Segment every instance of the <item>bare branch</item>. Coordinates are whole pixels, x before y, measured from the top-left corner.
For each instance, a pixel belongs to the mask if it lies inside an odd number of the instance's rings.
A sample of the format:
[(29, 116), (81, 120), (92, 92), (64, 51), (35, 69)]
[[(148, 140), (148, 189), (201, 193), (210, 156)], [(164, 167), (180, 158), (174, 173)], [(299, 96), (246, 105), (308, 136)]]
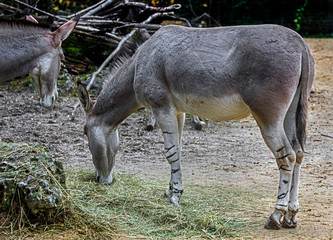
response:
[[(71, 18), (75, 16), (76, 15), (82, 15), (87, 12), (88, 12), (93, 9), (104, 3), (107, 0), (103, 0), (91, 6), (76, 13), (68, 16), (68, 18)], [(81, 19), (85, 17), (88, 17), (86, 16), (81, 16)]]
[(80, 21), (78, 25), (85, 26), (97, 26), (110, 27), (110, 25), (122, 25), (117, 28), (126, 27), (147, 28), (148, 29), (157, 30), (163, 26), (159, 24), (150, 24), (132, 23), (120, 21), (110, 20), (96, 20), (92, 19), (94, 20)]
[(54, 18), (57, 19), (65, 21), (67, 21), (67, 19), (62, 17), (57, 16), (44, 11), (25, 3), (18, 0), (12, 0), (15, 2), (19, 4), (34, 10), (38, 12), (42, 13), (46, 15)]
[(8, 4), (0, 3), (0, 7), (5, 9), (9, 9), (17, 11), (21, 13), (24, 13), (24, 11), (20, 9), (16, 8), (12, 6), (6, 5)]
[(93, 9), (87, 13), (83, 16), (82, 16), (83, 18), (87, 16), (90, 16), (95, 14), (104, 8), (105, 8), (114, 2), (114, 0), (107, 0), (106, 2), (101, 4), (97, 7)]
[(328, 135), (324, 134), (321, 134), (321, 136), (328, 137), (328, 138), (332, 138), (333, 140), (333, 136)]

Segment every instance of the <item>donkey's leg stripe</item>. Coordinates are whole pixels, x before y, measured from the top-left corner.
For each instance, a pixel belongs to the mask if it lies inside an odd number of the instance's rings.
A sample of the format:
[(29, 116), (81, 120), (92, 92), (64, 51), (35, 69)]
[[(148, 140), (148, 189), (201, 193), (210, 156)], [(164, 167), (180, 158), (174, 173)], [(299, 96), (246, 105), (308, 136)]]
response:
[(285, 215), (286, 211), (282, 209), (279, 209), (275, 207), (275, 209), (284, 213)]
[(167, 152), (171, 150), (171, 149), (175, 147), (175, 145), (174, 145), (169, 148), (165, 148), (165, 149)]
[(289, 156), (291, 154), (287, 154), (279, 158), (276, 159), (278, 160), (283, 159)]
[(178, 190), (180, 189), (173, 188), (173, 193), (181, 193), (182, 195), (183, 191), (184, 190)]
[(174, 173), (175, 173), (179, 171), (181, 169), (179, 168), (174, 170), (172, 168), (171, 172)]
[(283, 183), (286, 184), (289, 182), (286, 180), (282, 180)]
[(177, 162), (179, 159), (179, 158), (176, 159), (170, 162), (170, 164)]
[(171, 132), (163, 132), (163, 134), (174, 134)]
[(281, 165), (279, 169), (281, 170), (288, 171), (290, 172), (291, 170), (286, 169), (288, 168), (284, 168), (289, 166), (286, 165), (282, 165), (282, 167)]
[(275, 152), (279, 152), (282, 151), (285, 147), (283, 147), (279, 149)]
[(286, 207), (288, 207), (288, 205), (281, 204), (277, 204), (277, 206)]
[(165, 157), (168, 158), (166, 159), (170, 158), (176, 154), (178, 152), (175, 152), (169, 155)]
[(278, 196), (278, 199), (282, 199), (286, 197), (289, 191), (285, 192), (287, 193), (283, 193)]

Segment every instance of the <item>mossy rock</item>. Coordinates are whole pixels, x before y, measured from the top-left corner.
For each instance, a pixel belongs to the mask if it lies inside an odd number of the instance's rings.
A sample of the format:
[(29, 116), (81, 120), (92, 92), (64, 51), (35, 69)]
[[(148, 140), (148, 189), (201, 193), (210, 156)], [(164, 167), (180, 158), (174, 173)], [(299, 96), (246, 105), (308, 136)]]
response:
[(44, 217), (51, 216), (64, 210), (66, 206), (66, 199), (63, 190), (65, 187), (65, 173), (61, 162), (56, 161), (49, 155), (48, 150), (44, 145), (38, 144), (32, 145), (0, 142), (0, 212), (5, 212), (16, 213), (24, 209), (26, 216)]

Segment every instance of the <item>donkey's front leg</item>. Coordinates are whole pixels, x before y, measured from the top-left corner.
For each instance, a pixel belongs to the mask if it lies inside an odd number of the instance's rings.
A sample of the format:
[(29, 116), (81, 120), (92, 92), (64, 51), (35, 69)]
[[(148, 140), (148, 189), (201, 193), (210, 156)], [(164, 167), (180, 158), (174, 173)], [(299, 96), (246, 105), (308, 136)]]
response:
[[(180, 146), (175, 144), (171, 145), (171, 143), (169, 144), (165, 144), (165, 151), (166, 149), (165, 155), (167, 159), (171, 166), (171, 178), (169, 184), (169, 189), (166, 190), (165, 195), (170, 198), (170, 203), (175, 205), (179, 205), (180, 198), (183, 192), (182, 180), (181, 169), (179, 147)], [(167, 138), (165, 135), (170, 133), (163, 132), (163, 134), (165, 139)]]
[(170, 197), (170, 203), (178, 206), (183, 190), (181, 170), (180, 151), (180, 139), (182, 131), (183, 121), (183, 114), (176, 117), (173, 111), (171, 113), (155, 112), (154, 114), (157, 121), (162, 131), (164, 139), (165, 153), (166, 158), (171, 166), (171, 178), (169, 184), (169, 189), (165, 193), (166, 196)]

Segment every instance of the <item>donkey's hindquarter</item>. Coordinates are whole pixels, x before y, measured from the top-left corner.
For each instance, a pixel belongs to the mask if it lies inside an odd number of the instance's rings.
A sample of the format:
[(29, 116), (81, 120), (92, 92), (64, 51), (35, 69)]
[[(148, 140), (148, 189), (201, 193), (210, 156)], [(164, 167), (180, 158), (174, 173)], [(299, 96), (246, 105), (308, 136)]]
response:
[(279, 187), (275, 210), (266, 224), (266, 228), (296, 227), (297, 222), (295, 217), (299, 208), (298, 195), (299, 172), (303, 157), (302, 148), (305, 136), (303, 131), (306, 123), (306, 104), (313, 81), (314, 63), (310, 50), (302, 38), (296, 33), (284, 27), (272, 25), (263, 25), (259, 26), (246, 26), (205, 29), (198, 29), (170, 26), (162, 28), (140, 47), (134, 56), (120, 68), (116, 75), (105, 84), (95, 104), (92, 103), (85, 87), (79, 84), (79, 96), (87, 115), (86, 130), (99, 182), (112, 183), (112, 170), (117, 142), (116, 131), (118, 124), (132, 112), (142, 106), (151, 109), (163, 133), (166, 158), (171, 166), (171, 179), (166, 195), (170, 197), (171, 203), (178, 205), (183, 190), (180, 159), (181, 139), (185, 113), (189, 113), (214, 120), (228, 120), (239, 119), (252, 114), (257, 122), (265, 142), (275, 156), (280, 173)]

